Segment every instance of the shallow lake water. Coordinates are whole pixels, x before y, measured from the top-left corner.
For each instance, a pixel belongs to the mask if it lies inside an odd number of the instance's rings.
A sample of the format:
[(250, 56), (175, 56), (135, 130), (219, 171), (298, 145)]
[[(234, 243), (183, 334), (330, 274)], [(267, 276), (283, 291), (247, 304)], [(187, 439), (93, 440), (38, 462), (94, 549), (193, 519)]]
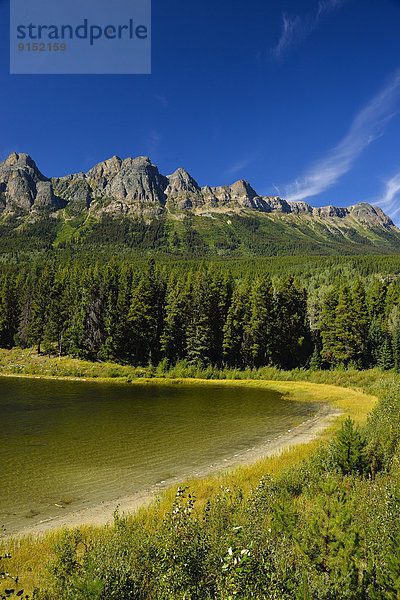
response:
[(287, 431), (316, 413), (319, 407), (314, 403), (288, 401), (277, 392), (260, 389), (230, 386), (192, 385), (126, 385), (0, 377), (0, 525), (4, 525), (8, 534), (68, 511), (77, 510), (102, 501), (131, 495), (175, 478), (186, 477), (204, 469), (216, 461), (227, 460)]

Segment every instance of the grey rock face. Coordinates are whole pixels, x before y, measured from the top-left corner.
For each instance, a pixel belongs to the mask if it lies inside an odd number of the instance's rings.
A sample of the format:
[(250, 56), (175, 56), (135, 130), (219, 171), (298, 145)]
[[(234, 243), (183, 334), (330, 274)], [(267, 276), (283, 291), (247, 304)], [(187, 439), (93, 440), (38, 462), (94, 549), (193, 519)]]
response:
[(58, 198), (54, 195), (51, 182), (41, 174), (36, 165), (29, 155), (21, 153), (12, 153), (7, 159), (0, 164), (0, 190), (2, 201), (3, 210), (9, 213), (15, 213), (47, 209), (48, 210), (56, 210), (60, 208), (61, 204)]
[(371, 226), (377, 226), (390, 227), (395, 226), (390, 218), (390, 217), (385, 214), (381, 208), (377, 206), (373, 206), (367, 203), (359, 203), (350, 207), (349, 208), (349, 212), (355, 219), (361, 223)]
[[(148, 157), (129, 158), (122, 160), (116, 156), (111, 159), (97, 165), (86, 174), (86, 179), (93, 191), (95, 197), (105, 197), (112, 200), (104, 209), (108, 212), (116, 211), (125, 213), (134, 212), (140, 212), (144, 214), (158, 214), (162, 212), (166, 199), (164, 192), (168, 184), (167, 178), (160, 175), (157, 167), (153, 165)], [(95, 211), (97, 207), (93, 203), (92, 207)]]
[(261, 197), (259, 197), (255, 191), (247, 181), (243, 180), (239, 180), (230, 186), (222, 186), (212, 187), (206, 186), (201, 189), (205, 202), (215, 207), (222, 207), (228, 205), (228, 204), (235, 205), (240, 208), (247, 208), (265, 211), (266, 207), (265, 203)]
[(91, 203), (93, 199), (93, 193), (83, 173), (79, 173), (75, 175), (71, 175), (61, 178), (53, 178), (52, 183), (56, 194), (65, 200), (67, 212), (72, 216), (76, 216), (89, 209)]
[(343, 218), (349, 214), (348, 208), (340, 208), (330, 205), (325, 207), (319, 207), (313, 208), (313, 215), (321, 217), (336, 217)]
[(295, 214), (306, 213), (311, 214), (313, 213), (313, 209), (310, 205), (305, 202), (299, 201), (289, 201), (286, 203), (290, 206), (290, 211)]
[[(55, 211), (65, 207), (66, 215), (75, 216), (87, 213), (99, 216), (103, 214), (117, 215), (138, 215), (153, 217), (169, 211), (185, 210), (216, 211), (225, 212), (251, 210), (272, 214), (291, 215), (303, 215), (324, 219), (354, 219), (363, 226), (374, 228), (390, 228), (394, 226), (390, 218), (378, 207), (374, 207), (366, 203), (360, 203), (345, 209), (332, 206), (313, 208), (305, 202), (288, 202), (278, 196), (260, 197), (247, 181), (241, 179), (229, 186), (206, 187), (200, 188), (196, 181), (182, 167), (167, 177), (160, 174), (157, 167), (153, 165), (148, 157), (127, 158), (123, 160), (117, 156), (96, 165), (86, 173), (78, 173), (60, 178), (48, 179), (40, 172), (32, 158), (26, 154), (13, 153), (0, 164), (0, 214), (22, 215), (34, 212)], [(332, 220), (328, 227), (334, 227)]]
[(274, 197), (265, 197), (264, 199), (266, 202), (271, 212), (276, 212), (287, 213), (285, 214), (292, 212), (288, 202), (285, 200), (277, 196), (272, 196)]
[(172, 174), (167, 176), (168, 184), (164, 193), (168, 200), (168, 205), (171, 207), (175, 207), (183, 209), (190, 209), (204, 204), (204, 199), (200, 188), (195, 180), (183, 168), (179, 168)]

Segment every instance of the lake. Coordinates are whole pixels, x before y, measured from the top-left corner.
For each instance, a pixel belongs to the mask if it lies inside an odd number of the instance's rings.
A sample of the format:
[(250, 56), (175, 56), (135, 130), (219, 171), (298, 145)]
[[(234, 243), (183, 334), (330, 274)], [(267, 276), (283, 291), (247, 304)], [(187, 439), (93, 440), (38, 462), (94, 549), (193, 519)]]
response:
[(289, 401), (275, 391), (231, 386), (191, 385), (126, 385), (0, 377), (0, 523), (11, 533), (69, 511), (77, 510), (102, 501), (131, 495), (166, 482), (198, 473), (217, 461), (228, 461), (235, 455), (245, 452), (303, 422), (318, 411), (319, 404)]

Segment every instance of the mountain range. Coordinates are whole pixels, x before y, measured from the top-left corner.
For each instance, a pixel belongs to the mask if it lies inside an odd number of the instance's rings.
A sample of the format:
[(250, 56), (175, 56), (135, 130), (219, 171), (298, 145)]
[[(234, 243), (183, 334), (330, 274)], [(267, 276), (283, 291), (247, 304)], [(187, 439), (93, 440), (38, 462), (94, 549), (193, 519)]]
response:
[(400, 253), (400, 231), (380, 208), (363, 202), (347, 207), (313, 207), (304, 202), (289, 202), (277, 196), (260, 196), (247, 181), (240, 180), (228, 186), (201, 187), (183, 167), (165, 177), (147, 157), (121, 159), (117, 156), (96, 165), (87, 172), (49, 178), (43, 175), (29, 154), (13, 153), (0, 164), (0, 246), (3, 251), (12, 249), (13, 244), (38, 250), (43, 245), (54, 248), (96, 246), (128, 247), (136, 251), (152, 252), (157, 251), (168, 254), (263, 255), (290, 253)]

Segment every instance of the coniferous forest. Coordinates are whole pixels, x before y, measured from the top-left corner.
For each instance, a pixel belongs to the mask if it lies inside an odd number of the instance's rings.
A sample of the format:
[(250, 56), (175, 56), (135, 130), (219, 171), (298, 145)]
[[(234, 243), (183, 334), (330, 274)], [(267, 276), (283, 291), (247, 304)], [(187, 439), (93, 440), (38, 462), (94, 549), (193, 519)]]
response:
[(378, 366), (383, 369), (400, 368), (400, 281), (395, 274), (377, 274), (372, 267), (366, 276), (355, 275), (354, 264), (341, 273), (336, 264), (312, 271), (309, 266), (295, 274), (286, 273), (279, 262), (260, 269), (258, 263), (239, 265), (187, 264), (156, 264), (153, 260), (139, 265), (112, 260), (104, 264), (77, 262), (64, 264), (50, 263), (2, 269), (0, 277), (0, 348), (35, 346), (40, 353), (66, 355), (98, 361), (112, 361), (135, 365), (156, 365), (163, 361), (170, 366), (182, 361), (192, 365), (243, 368), (257, 368), (269, 365), (284, 369), (303, 368), (331, 368), (340, 365), (364, 369)]

